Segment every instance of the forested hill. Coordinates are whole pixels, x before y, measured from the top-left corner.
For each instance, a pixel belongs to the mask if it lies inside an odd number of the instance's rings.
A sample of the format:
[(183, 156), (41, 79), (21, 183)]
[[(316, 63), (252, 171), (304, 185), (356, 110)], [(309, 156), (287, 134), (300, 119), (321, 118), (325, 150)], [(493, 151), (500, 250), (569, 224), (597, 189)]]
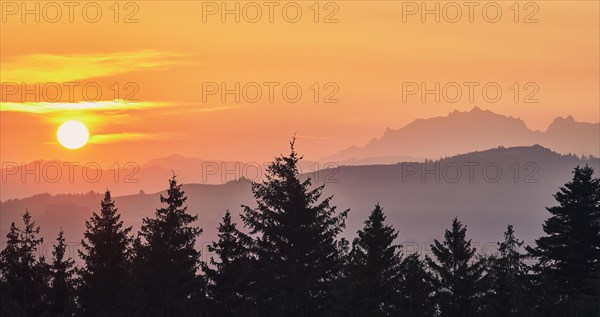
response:
[[(545, 208), (554, 205), (553, 194), (571, 177), (574, 166), (588, 164), (596, 170), (600, 170), (600, 164), (597, 158), (583, 160), (575, 156), (561, 155), (540, 146), (500, 148), (466, 154), (426, 163), (404, 163), (392, 165), (344, 166), (303, 175), (312, 177), (315, 185), (325, 184), (324, 195), (334, 195), (332, 203), (342, 210), (351, 208), (343, 236), (353, 237), (377, 201), (386, 211), (389, 223), (398, 229), (400, 242), (416, 242), (420, 245), (426, 245), (443, 234), (441, 230), (455, 217), (459, 217), (469, 228), (470, 235), (475, 242), (482, 244), (498, 241), (507, 224), (513, 224), (520, 237), (528, 243), (542, 234), (541, 225), (548, 215)], [(4, 240), (11, 221), (20, 222), (21, 215), (27, 208), (42, 226), (41, 232), (47, 241), (53, 241), (60, 228), (64, 228), (67, 241), (81, 241), (84, 221), (90, 217), (92, 211), (98, 211), (102, 193), (54, 195), (41, 194), (27, 198), (5, 201), (0, 204), (1, 219), (0, 236)], [(230, 209), (236, 221), (243, 205), (255, 206), (249, 181), (242, 180), (221, 185), (184, 184), (183, 188), (188, 196), (188, 210), (199, 215), (198, 225), (205, 229), (198, 242), (209, 242), (216, 239), (216, 228), (226, 209)], [(115, 197), (116, 203), (126, 224), (139, 228), (143, 217), (152, 215), (160, 205), (159, 192)]]

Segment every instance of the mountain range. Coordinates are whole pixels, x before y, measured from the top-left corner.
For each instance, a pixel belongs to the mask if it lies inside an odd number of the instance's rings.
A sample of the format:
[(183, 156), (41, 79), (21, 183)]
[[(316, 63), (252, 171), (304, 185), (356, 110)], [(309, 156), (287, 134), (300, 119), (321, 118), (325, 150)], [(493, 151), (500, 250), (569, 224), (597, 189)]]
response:
[[(222, 184), (244, 178), (257, 181), (263, 178), (269, 162), (250, 162), (211, 160), (174, 155), (162, 158), (153, 159), (145, 163), (125, 162), (119, 165), (103, 166), (97, 162), (66, 162), (59, 160), (40, 160), (27, 163), (3, 162), (4, 168), (0, 170), (2, 182), (0, 193), (0, 201), (15, 198), (22, 198), (42, 193), (56, 194), (75, 193), (85, 193), (91, 191), (100, 192), (108, 188), (120, 195), (124, 195), (145, 192), (157, 192), (164, 188), (165, 181), (175, 173), (183, 183), (214, 184)], [(321, 163), (310, 161), (303, 161), (300, 167), (301, 171), (308, 172), (334, 166), (334, 163)]]
[[(303, 174), (302, 178), (311, 177), (314, 186), (325, 185), (324, 195), (334, 195), (332, 203), (341, 210), (350, 209), (344, 236), (351, 239), (361, 226), (376, 202), (382, 205), (390, 223), (399, 230), (399, 242), (404, 243), (407, 249), (416, 248), (425, 254), (432, 239), (441, 237), (453, 218), (458, 216), (468, 227), (468, 234), (479, 248), (493, 248), (508, 224), (513, 224), (519, 238), (529, 243), (541, 235), (543, 222), (549, 216), (545, 208), (556, 203), (552, 196), (565, 183), (570, 180), (574, 166), (588, 164), (600, 172), (600, 160), (596, 158), (583, 158), (573, 155), (564, 155), (538, 145), (522, 147), (497, 148), (454, 156), (435, 161), (419, 162), (406, 162), (389, 165), (342, 166)], [(40, 194), (20, 199), (10, 199), (0, 203), (0, 236), (3, 240), (11, 221), (20, 222), (19, 215), (28, 209), (41, 227), (46, 242), (52, 243), (60, 227), (65, 230), (67, 240), (76, 244), (81, 240), (85, 221), (94, 211), (98, 211), (102, 193), (90, 192), (86, 194)], [(229, 208), (239, 222), (240, 205), (256, 206), (251, 190), (251, 183), (245, 179), (221, 184), (201, 184), (184, 182), (183, 188), (188, 196), (189, 211), (199, 215), (198, 225), (205, 229), (198, 245), (202, 247), (216, 238), (216, 228), (225, 210)], [(116, 203), (126, 224), (138, 229), (143, 217), (152, 216), (160, 201), (159, 197), (164, 191), (115, 197)], [(168, 185), (166, 177), (162, 181), (163, 189)]]
[(498, 114), (475, 106), (472, 110), (464, 112), (454, 111), (445, 116), (426, 119), (418, 119), (400, 129), (394, 130), (388, 128), (380, 138), (373, 139), (363, 146), (353, 146), (333, 155), (323, 158), (323, 161), (330, 161), (341, 162), (351, 160), (358, 161), (365, 160), (381, 163), (395, 163), (395, 157), (408, 155), (428, 159), (437, 159), (445, 156), (449, 156), (501, 146), (525, 146), (539, 144), (564, 154), (572, 153), (578, 155), (587, 155), (600, 156), (600, 123), (576, 122), (572, 116), (556, 118), (548, 127), (546, 131), (534, 131), (529, 129), (523, 120)]
[[(355, 146), (320, 160), (305, 160), (300, 167), (303, 172), (317, 171), (335, 166), (356, 165), (393, 164), (400, 162), (419, 162), (502, 146), (528, 146), (539, 144), (562, 154), (568, 154), (600, 156), (600, 123), (577, 122), (570, 116), (566, 118), (556, 118), (544, 132), (530, 130), (522, 120), (497, 114), (476, 107), (467, 112), (454, 111), (447, 116), (427, 119), (419, 119), (398, 130), (387, 129), (381, 138), (374, 139), (361, 148)], [(101, 166), (93, 162), (82, 163), (71, 171), (64, 161), (56, 160), (42, 160), (26, 163), (2, 162), (2, 189), (0, 193), (0, 201), (12, 198), (22, 198), (41, 193), (59, 194), (64, 193), (84, 193), (90, 191), (100, 192), (108, 188), (121, 195), (143, 192), (156, 192), (164, 189), (164, 181), (175, 172), (183, 183), (220, 184), (243, 178), (261, 180), (268, 162), (250, 162), (213, 160), (173, 155), (167, 157), (152, 159), (142, 164), (124, 162), (119, 166)], [(37, 171), (32, 174), (25, 171)], [(70, 178), (68, 172), (75, 176)], [(85, 164), (91, 164), (86, 169)]]

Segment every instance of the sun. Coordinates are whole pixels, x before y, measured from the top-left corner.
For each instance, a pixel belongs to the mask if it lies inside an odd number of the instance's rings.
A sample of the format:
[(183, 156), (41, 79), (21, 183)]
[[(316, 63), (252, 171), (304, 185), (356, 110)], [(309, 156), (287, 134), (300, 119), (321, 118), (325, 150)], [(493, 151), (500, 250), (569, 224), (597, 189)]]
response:
[(86, 144), (89, 138), (89, 134), (88, 130), (84, 124), (78, 121), (74, 120), (70, 120), (62, 124), (59, 128), (57, 132), (57, 138), (60, 144), (65, 147), (69, 149), (76, 149), (80, 148)]

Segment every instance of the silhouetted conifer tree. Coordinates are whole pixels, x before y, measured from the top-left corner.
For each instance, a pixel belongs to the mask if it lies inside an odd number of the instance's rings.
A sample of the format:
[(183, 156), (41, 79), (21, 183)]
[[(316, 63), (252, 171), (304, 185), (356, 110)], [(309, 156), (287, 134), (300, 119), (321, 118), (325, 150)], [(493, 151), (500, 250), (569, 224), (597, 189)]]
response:
[(381, 207), (378, 203), (366, 221), (364, 228), (358, 231), (358, 237), (354, 239), (352, 250), (350, 254), (350, 277), (352, 281), (351, 289), (353, 294), (347, 304), (350, 308), (349, 315), (354, 316), (389, 316), (398, 314), (400, 296), (399, 292), (401, 276), (401, 246), (394, 244), (398, 234), (392, 226), (385, 224), (385, 216)]
[(402, 276), (399, 284), (400, 302), (400, 316), (413, 317), (430, 317), (435, 315), (435, 303), (433, 298), (434, 288), (431, 274), (427, 271), (425, 262), (419, 259), (419, 255), (415, 253), (404, 258), (401, 265)]
[(82, 315), (89, 316), (114, 316), (127, 314), (130, 308), (130, 302), (128, 288), (130, 281), (130, 255), (132, 239), (130, 235), (131, 227), (124, 227), (123, 223), (109, 191), (107, 190), (102, 201), (100, 215), (94, 212), (91, 218), (85, 222), (86, 229), (82, 243), (83, 251), (77, 250), (84, 263), (79, 272), (80, 277), (78, 291), (78, 298)]
[(352, 301), (352, 296), (354, 296), (352, 275), (350, 263), (351, 263), (350, 250), (350, 242), (344, 238), (341, 238), (337, 243), (337, 253), (340, 260), (340, 265), (342, 269), (337, 272), (332, 279), (331, 285), (328, 290), (328, 302), (325, 316), (345, 317), (350, 315), (352, 311), (352, 307), (348, 304)]
[(600, 309), (599, 294), (599, 289), (596, 278), (600, 269), (600, 179), (593, 177), (594, 170), (587, 166), (582, 168), (578, 167), (574, 168), (573, 179), (564, 185), (554, 196), (559, 205), (546, 209), (551, 213), (551, 217), (547, 219), (543, 226), (544, 231), (547, 235), (536, 240), (536, 246), (528, 249), (532, 255), (538, 258), (540, 262), (537, 268), (540, 275), (539, 285), (544, 288), (542, 313), (548, 316), (597, 316)]
[(299, 178), (298, 163), (300, 159), (294, 149), (294, 141), (292, 141), (290, 155), (278, 157), (267, 169), (266, 180), (261, 183), (253, 183), (252, 189), (258, 205), (257, 209), (244, 206), (243, 221), (255, 237), (255, 252), (259, 270), (256, 280), (259, 315), (280, 316), (320, 316), (324, 314), (332, 281), (340, 273), (342, 261), (338, 252), (336, 237), (344, 227), (347, 210), (338, 214), (335, 207), (330, 206), (331, 196), (320, 201), (323, 186), (310, 190), (311, 180), (307, 179), (302, 182)]
[(73, 275), (74, 273), (74, 261), (70, 258), (66, 258), (66, 252), (67, 248), (64, 237), (64, 233), (61, 229), (58, 236), (57, 241), (52, 252), (53, 258), (50, 270), (51, 279), (48, 300), (50, 306), (49, 310), (52, 316), (71, 316), (75, 311), (74, 290), (75, 284)]
[(490, 257), (489, 262), (488, 274), (486, 279), (488, 283), (487, 297), (485, 307), (486, 311), (485, 316), (511, 317), (522, 316), (530, 316), (532, 312), (527, 304), (528, 297), (532, 294), (529, 273), (530, 268), (524, 263), (526, 255), (521, 254), (519, 249), (523, 247), (524, 242), (517, 239), (514, 234), (513, 226), (509, 225), (504, 235), (504, 241), (498, 243), (498, 254)]
[[(17, 286), (20, 282), (15, 274), (18, 270), (19, 260), (18, 252), (19, 238), (19, 230), (13, 221), (6, 237), (6, 244), (0, 254), (0, 311), (1, 315), (11, 316), (22, 315), (22, 310), (19, 305), (22, 301), (19, 295), (20, 293), (21, 287)], [(17, 287), (19, 293), (16, 292)]]
[(250, 255), (250, 249), (251, 239), (236, 228), (236, 223), (232, 222), (230, 211), (227, 210), (218, 229), (218, 234), (219, 240), (208, 247), (208, 250), (216, 255), (217, 259), (211, 256), (210, 265), (204, 264), (203, 267), (208, 282), (207, 289), (208, 296), (210, 300), (210, 313), (214, 316), (250, 316), (254, 315), (254, 308), (250, 292), (250, 288), (252, 281), (252, 270), (254, 262)]
[(2, 299), (1, 309), (2, 315), (11, 316), (41, 316), (46, 313), (48, 308), (46, 295), (48, 290), (49, 268), (43, 256), (36, 258), (39, 246), (43, 243), (43, 238), (38, 237), (40, 230), (33, 220), (30, 213), (27, 211), (22, 215), (24, 227), (22, 231), (12, 223), (7, 237), (7, 245), (0, 254), (0, 271), (2, 278)]
[(169, 186), (166, 197), (161, 195), (160, 200), (164, 207), (157, 209), (154, 218), (144, 218), (140, 234), (141, 239), (136, 243), (137, 257), (135, 263), (138, 286), (138, 292), (140, 296), (140, 314), (144, 316), (198, 316), (201, 302), (204, 296), (204, 286), (203, 279), (196, 273), (200, 266), (200, 252), (195, 249), (196, 238), (202, 233), (202, 229), (191, 225), (199, 216), (189, 214), (185, 205), (187, 198), (174, 176), (169, 181)]
[(475, 257), (476, 249), (471, 247), (471, 240), (466, 240), (466, 228), (458, 220), (454, 218), (451, 230), (446, 230), (444, 242), (440, 242), (436, 239), (431, 247), (435, 260), (427, 257), (426, 260), (434, 276), (434, 284), (436, 288), (436, 300), (441, 317), (472, 317), (479, 316), (478, 310), (481, 293), (481, 281), (485, 267), (483, 261)]

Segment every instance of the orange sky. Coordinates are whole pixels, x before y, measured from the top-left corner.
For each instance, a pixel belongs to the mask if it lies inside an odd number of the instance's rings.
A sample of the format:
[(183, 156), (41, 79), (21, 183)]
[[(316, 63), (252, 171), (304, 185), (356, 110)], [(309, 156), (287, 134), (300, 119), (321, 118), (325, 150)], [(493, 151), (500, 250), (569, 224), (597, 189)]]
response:
[[(24, 22), (11, 1), (2, 0), (0, 47), (2, 93), (0, 151), (3, 162), (54, 158), (68, 161), (133, 162), (142, 163), (151, 158), (177, 154), (207, 158), (264, 161), (281, 152), (294, 132), (298, 134), (300, 151), (312, 160), (327, 156), (352, 145), (360, 145), (382, 134), (386, 127), (399, 128), (415, 119), (444, 115), (456, 109), (469, 110), (475, 105), (499, 113), (522, 118), (530, 128), (544, 130), (554, 117), (572, 115), (577, 121), (598, 122), (600, 114), (599, 19), (599, 1), (539, 1), (526, 8), (525, 1), (520, 2), (518, 24), (514, 20), (513, 1), (497, 1), (503, 12), (497, 23), (485, 22), (481, 9), (486, 2), (478, 2), (471, 24), (465, 5), (458, 23), (436, 22), (431, 14), (423, 24), (419, 15), (408, 15), (403, 23), (407, 1), (338, 1), (328, 6), (322, 0), (316, 24), (313, 1), (298, 1), (303, 14), (296, 23), (288, 23), (281, 14), (282, 5), (274, 7), (273, 24), (268, 21), (268, 8), (262, 1), (262, 15), (258, 23), (243, 21), (254, 16), (254, 8), (249, 8), (238, 24), (231, 15), (223, 24), (219, 15), (208, 15), (203, 23), (203, 3), (199, 1), (139, 1), (128, 7), (121, 1), (117, 24), (112, 1), (97, 1), (103, 12), (97, 23), (89, 23), (82, 15), (83, 2), (74, 9), (73, 22), (69, 22), (68, 7), (62, 7), (62, 17), (52, 24), (54, 9), (41, 2), (40, 23), (35, 23), (35, 15), (26, 15)], [(426, 83), (429, 88), (451, 82), (477, 82), (473, 103), (468, 100), (468, 86), (462, 86), (462, 98), (456, 102), (434, 102), (432, 94), (422, 103), (419, 95), (408, 96), (403, 103), (402, 88), (406, 82)], [(231, 94), (223, 103), (219, 94), (203, 97), (202, 86), (208, 82), (225, 83), (228, 88), (253, 82), (261, 85), (262, 95), (257, 102), (235, 101)], [(67, 150), (57, 143), (55, 134), (59, 124), (71, 119), (82, 121), (90, 129), (91, 143), (78, 150)], [(283, 99), (281, 87), (288, 82), (298, 82), (303, 96), (294, 104)], [(482, 97), (481, 87), (488, 82), (498, 83), (504, 93), (495, 104)], [(20, 96), (22, 87), (11, 83), (26, 83), (30, 90), (37, 83), (49, 90)], [(95, 89), (89, 89), (85, 99), (81, 86), (100, 87), (102, 93), (93, 104)], [(278, 82), (271, 104), (265, 82)], [(515, 102), (511, 87), (515, 81), (520, 85), (519, 102)], [(321, 102), (337, 88), (338, 103)], [(523, 103), (524, 98), (536, 89), (537, 103)], [(114, 102), (115, 97), (125, 99), (132, 92), (137, 102)], [(314, 81), (320, 85), (319, 103), (314, 102)], [(135, 11), (136, 23), (122, 23), (126, 16)], [(62, 98), (54, 98), (55, 85), (61, 87)], [(65, 82), (75, 83), (72, 99)], [(538, 23), (522, 23), (537, 8), (532, 18)], [(447, 6), (446, 18), (454, 17), (453, 8)], [(338, 23), (322, 23), (334, 11), (330, 19), (337, 19)], [(249, 88), (247, 98), (254, 98), (254, 88)], [(294, 15), (294, 8), (288, 8), (288, 19)], [(493, 17), (493, 7), (486, 18)]]

